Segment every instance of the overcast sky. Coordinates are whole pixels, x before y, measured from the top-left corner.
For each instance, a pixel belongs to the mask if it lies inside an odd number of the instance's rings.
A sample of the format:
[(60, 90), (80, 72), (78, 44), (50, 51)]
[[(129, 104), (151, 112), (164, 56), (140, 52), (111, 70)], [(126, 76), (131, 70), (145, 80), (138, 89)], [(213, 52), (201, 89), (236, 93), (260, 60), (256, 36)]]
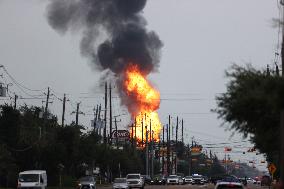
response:
[[(164, 44), (159, 72), (151, 75), (150, 80), (161, 93), (162, 102), (159, 112), (162, 123), (167, 123), (167, 117), (170, 113), (174, 119), (178, 116), (184, 119), (186, 130), (186, 142), (190, 141), (193, 136), (201, 143), (219, 143), (225, 141), (242, 141), (241, 134), (236, 134), (231, 138), (232, 131), (225, 131), (227, 127), (220, 127), (222, 120), (218, 120), (216, 115), (209, 110), (216, 108), (215, 96), (219, 93), (225, 92), (227, 80), (224, 76), (224, 71), (234, 63), (241, 64), (250, 63), (259, 68), (265, 68), (267, 64), (273, 65), (274, 55), (278, 50), (278, 29), (272, 27), (272, 18), (279, 18), (279, 11), (276, 0), (178, 0), (149, 0), (143, 14), (148, 22), (148, 30), (154, 30), (159, 35)], [(93, 116), (92, 108), (96, 105), (103, 102), (103, 96), (102, 91), (99, 87), (99, 80), (101, 73), (93, 69), (85, 58), (81, 57), (79, 48), (80, 34), (76, 33), (64, 35), (60, 35), (49, 26), (46, 20), (46, 10), (47, 0), (0, 0), (0, 62), (17, 81), (29, 88), (44, 91), (21, 91), (16, 85), (10, 86), (10, 95), (14, 92), (23, 97), (28, 97), (46, 92), (48, 85), (58, 98), (62, 98), (64, 92), (70, 100), (67, 104), (67, 123), (73, 121), (76, 115), (72, 114), (77, 102), (82, 102), (81, 109), (85, 114), (80, 116), (80, 123), (88, 127)], [(49, 109), (61, 119), (61, 102), (53, 95), (52, 102)], [(250, 161), (253, 155), (242, 155), (238, 152), (248, 149), (239, 147), (232, 156), (235, 160)], [(42, 99), (20, 99), (18, 104), (42, 105)], [(114, 115), (120, 114), (126, 110), (120, 106), (119, 99), (114, 99)], [(123, 116), (119, 127), (123, 128), (129, 120), (128, 116)], [(2, 82), (9, 82), (7, 75), (3, 74)], [(222, 157), (223, 153), (221, 148), (214, 151)], [(250, 147), (250, 143), (243, 143), (241, 147)], [(1, 75), (4, 70), (0, 70)]]

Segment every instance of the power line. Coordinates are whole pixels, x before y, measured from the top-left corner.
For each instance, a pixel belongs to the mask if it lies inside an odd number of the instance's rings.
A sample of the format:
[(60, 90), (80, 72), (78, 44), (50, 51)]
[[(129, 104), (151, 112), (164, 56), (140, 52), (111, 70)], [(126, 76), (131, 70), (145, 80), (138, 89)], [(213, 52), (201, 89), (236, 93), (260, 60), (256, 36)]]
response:
[(3, 68), (4, 72), (8, 75), (13, 82), (18, 85), (27, 90), (32, 91), (36, 91), (37, 92), (45, 90), (47, 88), (41, 89), (31, 89), (18, 82), (7, 70), (4, 65), (0, 65), (0, 68)]

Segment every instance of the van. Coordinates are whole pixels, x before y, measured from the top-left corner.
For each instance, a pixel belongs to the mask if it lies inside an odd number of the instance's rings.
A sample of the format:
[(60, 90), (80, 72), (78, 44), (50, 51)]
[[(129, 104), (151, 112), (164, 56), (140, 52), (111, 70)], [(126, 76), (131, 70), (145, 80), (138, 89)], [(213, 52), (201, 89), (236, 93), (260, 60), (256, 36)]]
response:
[(47, 186), (47, 175), (45, 170), (29, 170), (27, 171), (21, 172), (19, 173), (18, 182), (18, 189), (45, 189)]

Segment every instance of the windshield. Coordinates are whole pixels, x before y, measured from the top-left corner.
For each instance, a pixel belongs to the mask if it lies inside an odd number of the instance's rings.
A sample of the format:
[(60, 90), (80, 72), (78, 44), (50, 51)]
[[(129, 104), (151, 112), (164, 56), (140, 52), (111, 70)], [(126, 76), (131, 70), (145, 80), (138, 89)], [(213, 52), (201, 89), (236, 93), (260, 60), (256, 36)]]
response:
[(200, 176), (193, 176), (194, 179), (202, 179), (202, 177)]
[(191, 179), (193, 177), (189, 176), (184, 177), (187, 179)]
[(37, 174), (20, 174), (19, 177), (19, 181), (22, 182), (39, 182), (39, 175)]
[(81, 182), (93, 182), (94, 180), (94, 178), (92, 177), (83, 177), (79, 179)]
[(220, 185), (216, 188), (219, 189), (241, 189), (244, 188), (240, 185), (236, 185), (230, 184), (232, 185), (228, 184), (225, 184), (227, 185)]
[(127, 175), (127, 179), (140, 179), (140, 176), (138, 175)]
[(175, 175), (171, 175), (167, 178), (177, 178), (177, 176)]
[(124, 178), (116, 178), (114, 181), (114, 183), (126, 183), (126, 179)]

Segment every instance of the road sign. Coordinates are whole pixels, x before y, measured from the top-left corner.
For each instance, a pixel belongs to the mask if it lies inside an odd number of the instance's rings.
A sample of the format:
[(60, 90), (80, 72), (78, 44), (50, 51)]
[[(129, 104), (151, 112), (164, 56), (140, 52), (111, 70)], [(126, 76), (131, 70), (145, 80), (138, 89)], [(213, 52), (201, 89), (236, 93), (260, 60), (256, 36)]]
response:
[(272, 163), (268, 166), (268, 169), (270, 173), (270, 174), (274, 175), (275, 171), (277, 170), (276, 166)]

